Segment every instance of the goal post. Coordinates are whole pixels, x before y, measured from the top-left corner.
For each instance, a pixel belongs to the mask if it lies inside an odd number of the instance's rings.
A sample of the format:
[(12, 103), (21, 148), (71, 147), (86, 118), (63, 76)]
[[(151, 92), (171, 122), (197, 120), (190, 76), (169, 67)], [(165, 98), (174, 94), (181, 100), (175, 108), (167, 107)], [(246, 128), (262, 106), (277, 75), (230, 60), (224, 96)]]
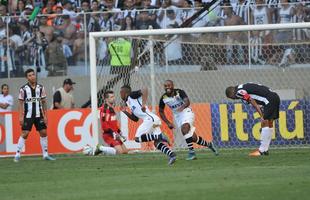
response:
[[(154, 49), (156, 45), (154, 41), (153, 37), (158, 36), (165, 37), (166, 41), (161, 38), (160, 41), (164, 47), (170, 44), (170, 42), (174, 40), (174, 35), (190, 35), (194, 34), (221, 33), (225, 33), (244, 32), (248, 34), (253, 31), (262, 31), (269, 30), (269, 31), (278, 30), (310, 29), (310, 22), (305, 22), (303, 23), (272, 24), (256, 25), (242, 25), (232, 26), (210, 27), (183, 28), (169, 29), (134, 30), (128, 31), (95, 32), (89, 32), (90, 70), (91, 98), (91, 105), (92, 125), (93, 129), (92, 129), (96, 142), (98, 142), (99, 135), (98, 118), (98, 92), (100, 89), (97, 82), (98, 76), (97, 49), (98, 39), (115, 38), (125, 37), (126, 38), (138, 38), (144, 42), (143, 50), (148, 52), (147, 54), (149, 61), (148, 60), (149, 71), (143, 71), (140, 73), (145, 73), (149, 75), (149, 79), (150, 85), (146, 85), (151, 89), (149, 93), (153, 112), (157, 104), (157, 100), (154, 95), (158, 93), (158, 87), (162, 87), (155, 78), (156, 76), (155, 69), (158, 67), (155, 60)], [(163, 70), (160, 76), (169, 77), (169, 74), (164, 74), (171, 69), (167, 68)], [(244, 46), (249, 48), (248, 52), (246, 56), (250, 57), (250, 48), (252, 44), (249, 42)], [(181, 77), (186, 76), (186, 72), (178, 74)], [(214, 54), (211, 60), (218, 59), (223, 59), (221, 58), (217, 58)], [(209, 98), (207, 102), (212, 103), (213, 98)], [(205, 72), (212, 76), (213, 71)], [(245, 78), (241, 78), (240, 82), (246, 79)], [(202, 88), (196, 88), (201, 92)], [(197, 48), (196, 51), (199, 51), (199, 44)], [(287, 69), (281, 68), (282, 72)], [(251, 63), (249, 60), (248, 64), (250, 67)], [(227, 82), (233, 83), (232, 80)], [(190, 49), (188, 53), (192, 53)], [(221, 101), (226, 102), (226, 99)], [(220, 123), (223, 123), (222, 118)], [(190, 98), (196, 98), (191, 96), (190, 96)], [(286, 70), (290, 72), (290, 69)], [(179, 80), (181, 83), (183, 80)], [(195, 87), (199, 87), (197, 84)]]

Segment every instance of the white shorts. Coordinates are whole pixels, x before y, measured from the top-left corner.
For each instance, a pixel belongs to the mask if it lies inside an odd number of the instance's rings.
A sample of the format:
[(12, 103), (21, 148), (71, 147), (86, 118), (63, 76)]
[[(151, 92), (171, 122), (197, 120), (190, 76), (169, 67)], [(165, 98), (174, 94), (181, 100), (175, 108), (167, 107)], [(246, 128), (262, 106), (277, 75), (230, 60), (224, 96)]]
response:
[(191, 108), (185, 108), (182, 112), (174, 114), (174, 116), (175, 122), (178, 128), (180, 128), (183, 124), (188, 123), (189, 123), (192, 128), (194, 121), (195, 117), (194, 113), (193, 113)]
[(162, 132), (160, 128), (161, 124), (161, 120), (160, 119), (157, 115), (153, 114), (150, 114), (150, 116), (145, 118), (142, 123), (138, 128), (136, 132), (135, 137), (139, 137), (144, 134), (147, 134), (152, 133), (156, 135), (158, 135), (162, 133)]

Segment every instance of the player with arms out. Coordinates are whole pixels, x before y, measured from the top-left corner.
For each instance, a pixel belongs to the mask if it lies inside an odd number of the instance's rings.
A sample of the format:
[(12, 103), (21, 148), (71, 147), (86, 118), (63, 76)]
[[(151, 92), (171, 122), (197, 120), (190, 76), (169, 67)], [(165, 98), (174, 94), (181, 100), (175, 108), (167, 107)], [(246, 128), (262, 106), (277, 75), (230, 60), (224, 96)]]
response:
[(21, 152), (25, 144), (25, 141), (31, 131), (33, 124), (40, 135), (40, 143), (42, 148), (43, 158), (45, 160), (54, 160), (56, 159), (48, 155), (48, 145), (46, 128), (47, 122), (47, 107), (46, 94), (45, 90), (43, 86), (37, 83), (35, 71), (32, 69), (28, 69), (25, 73), (26, 78), (29, 82), (20, 88), (19, 95), (19, 120), (22, 127), (22, 132), (17, 145), (17, 151), (14, 159), (15, 163), (19, 161), (21, 156)]
[(183, 135), (188, 146), (189, 152), (187, 160), (193, 160), (197, 159), (193, 146), (193, 141), (199, 145), (205, 146), (209, 148), (218, 156), (218, 152), (214, 146), (212, 141), (210, 142), (206, 141), (201, 137), (196, 135), (195, 131), (195, 127), (193, 126), (194, 122), (194, 114), (190, 106), (190, 101), (187, 95), (184, 90), (174, 88), (174, 84), (172, 80), (166, 80), (164, 84), (165, 92), (162, 96), (159, 103), (159, 110), (160, 116), (165, 123), (167, 124), (170, 129), (174, 129), (175, 125), (168, 120), (164, 112), (165, 106), (166, 105), (172, 110), (177, 127), (180, 128)]
[[(254, 151), (249, 154), (249, 156), (254, 156), (269, 155), (269, 148), (272, 137), (273, 131), (273, 121), (279, 118), (280, 99), (277, 93), (273, 92), (272, 90), (267, 87), (263, 85), (252, 83), (246, 83), (241, 85), (226, 87), (226, 96), (231, 99), (241, 99), (243, 103), (252, 104), (261, 117), (261, 143), (259, 149)], [(263, 107), (263, 109), (260, 108)]]
[(126, 141), (126, 138), (123, 136), (119, 127), (114, 108), (115, 102), (115, 96), (113, 91), (109, 90), (103, 94), (104, 99), (104, 103), (100, 109), (100, 113), (101, 125), (103, 133), (102, 135), (103, 139), (107, 145), (111, 146), (110, 147), (106, 147), (102, 145), (98, 145), (96, 146), (96, 150), (94, 151), (94, 155), (99, 155), (97, 154), (103, 153), (107, 155), (126, 154), (128, 153), (128, 148), (127, 150), (126, 146), (122, 143)]
[(169, 157), (168, 165), (172, 165), (176, 160), (176, 154), (167, 146), (162, 142), (167, 142), (167, 140), (162, 132), (160, 128), (161, 124), (161, 121), (159, 117), (150, 111), (146, 105), (148, 94), (148, 90), (145, 88), (141, 90), (136, 91), (132, 91), (131, 86), (125, 85), (121, 87), (120, 95), (122, 99), (130, 109), (131, 113), (126, 110), (126, 106), (121, 108), (123, 113), (127, 115), (128, 118), (136, 122), (140, 119), (144, 120), (137, 130), (135, 137), (135, 141), (139, 143), (153, 141), (156, 148), (161, 151)]

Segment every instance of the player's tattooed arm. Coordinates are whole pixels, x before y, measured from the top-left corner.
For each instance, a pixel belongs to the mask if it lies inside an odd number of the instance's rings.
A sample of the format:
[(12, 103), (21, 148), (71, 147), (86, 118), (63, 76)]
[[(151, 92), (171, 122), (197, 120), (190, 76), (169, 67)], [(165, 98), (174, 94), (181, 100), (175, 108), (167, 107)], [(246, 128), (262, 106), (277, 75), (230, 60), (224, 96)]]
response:
[(43, 100), (42, 98), (41, 104), (42, 102), (43, 116), (44, 120), (47, 125), (47, 101), (45, 97)]
[(250, 102), (254, 107), (259, 114), (262, 120), (263, 120), (263, 114), (261, 109), (257, 103), (254, 99), (250, 99)]

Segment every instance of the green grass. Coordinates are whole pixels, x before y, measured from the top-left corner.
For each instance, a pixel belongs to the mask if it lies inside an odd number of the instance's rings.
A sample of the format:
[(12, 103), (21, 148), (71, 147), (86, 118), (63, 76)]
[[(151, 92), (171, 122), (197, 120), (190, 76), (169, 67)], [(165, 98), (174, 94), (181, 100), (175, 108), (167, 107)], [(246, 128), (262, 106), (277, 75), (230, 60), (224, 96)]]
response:
[(155, 200), (174, 199), (178, 200), (201, 199), (216, 200), (221, 199), (254, 200), (258, 199), (303, 200), (310, 199), (310, 149), (297, 149), (281, 150), (271, 150), (271, 155), (267, 157), (251, 158), (247, 156), (248, 150), (222, 150), (220, 156), (216, 157), (207, 150), (198, 152), (198, 160), (192, 161), (186, 161), (186, 152), (178, 153), (178, 159), (174, 166), (168, 168), (166, 157), (158, 153), (136, 154), (131, 155), (88, 157), (80, 155), (63, 156), (56, 156), (57, 162), (42, 161), (40, 157), (23, 157), (20, 163), (13, 163), (12, 158), (0, 158), (0, 200), (26, 200), (31, 199), (46, 200), (80, 200), (99, 199), (106, 200), (111, 199), (115, 200), (128, 199)]

